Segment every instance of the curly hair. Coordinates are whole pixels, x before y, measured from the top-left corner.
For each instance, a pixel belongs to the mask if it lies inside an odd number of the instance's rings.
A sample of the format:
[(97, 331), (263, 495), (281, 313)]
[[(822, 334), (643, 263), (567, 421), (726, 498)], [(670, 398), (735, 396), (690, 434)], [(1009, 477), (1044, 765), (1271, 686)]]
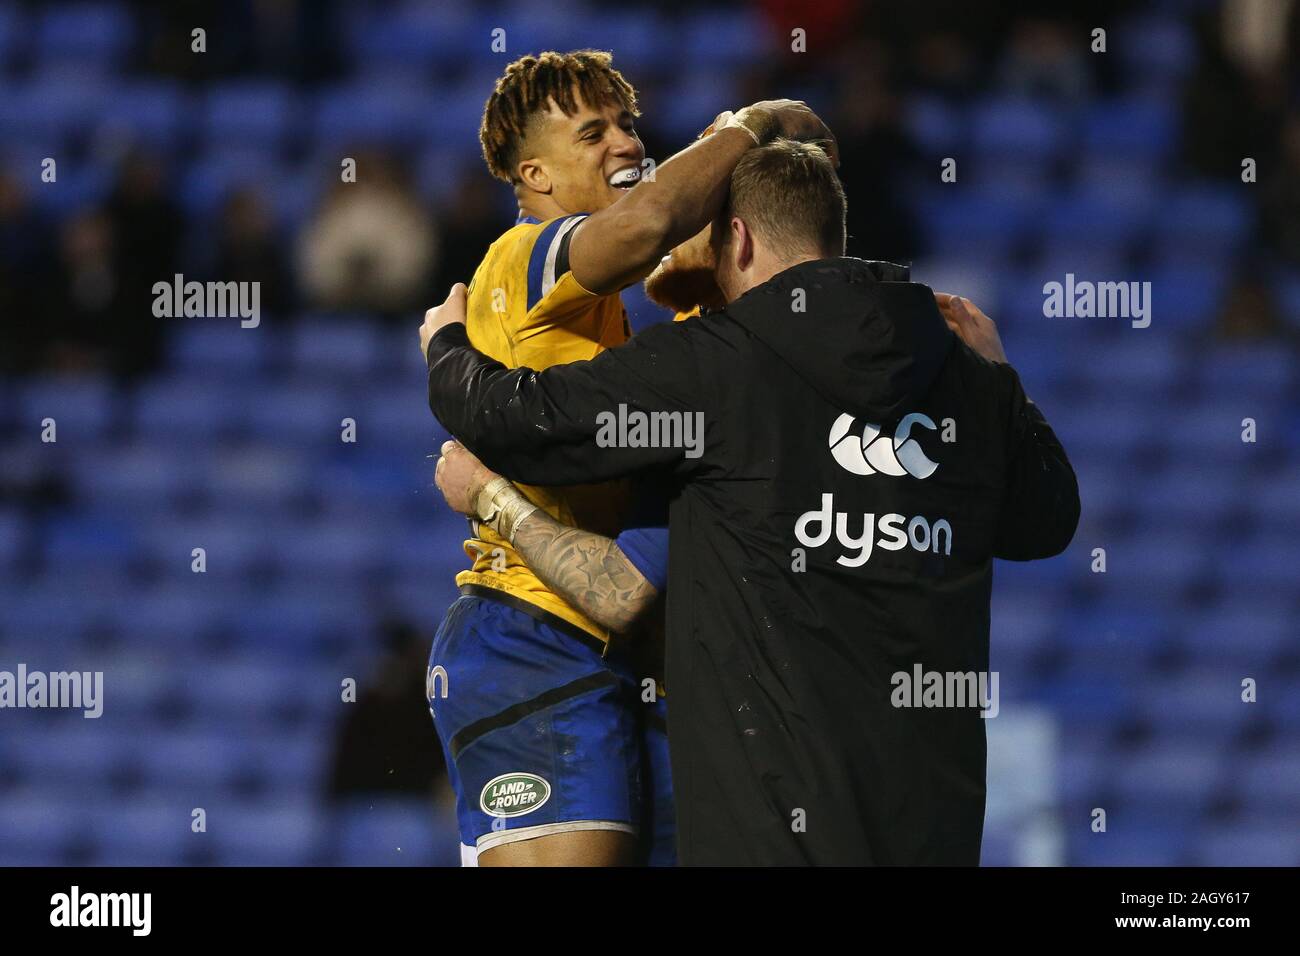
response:
[(535, 117), (546, 110), (550, 99), (568, 116), (577, 111), (577, 98), (591, 105), (615, 102), (639, 117), (635, 90), (613, 66), (610, 53), (593, 50), (581, 50), (568, 53), (544, 52), (537, 56), (524, 56), (508, 65), (485, 106), (480, 132), (482, 151), (490, 172), (506, 183), (515, 183), (514, 169), (520, 158), (521, 146)]

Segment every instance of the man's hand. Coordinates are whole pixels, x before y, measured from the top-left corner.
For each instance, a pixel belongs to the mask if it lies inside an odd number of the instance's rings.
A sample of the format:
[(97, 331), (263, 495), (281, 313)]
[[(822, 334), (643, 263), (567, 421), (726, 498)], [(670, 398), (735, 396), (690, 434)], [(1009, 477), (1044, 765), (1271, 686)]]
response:
[(786, 100), (770, 100), (755, 103), (729, 116), (724, 113), (716, 119), (711, 129), (721, 129), (736, 126), (743, 127), (752, 134), (760, 145), (778, 136), (799, 141), (815, 142), (823, 146), (835, 166), (839, 167), (839, 155), (835, 138), (824, 122), (802, 101)]
[(449, 440), (442, 445), (440, 457), (435, 468), (435, 481), (448, 504), (455, 511), (474, 517), (479, 517), (476, 505), (479, 493), (487, 483), (498, 476), (481, 463), (471, 452), (454, 440)]
[(995, 363), (1008, 363), (995, 323), (969, 300), (958, 296), (935, 292), (935, 298), (940, 312), (948, 326), (971, 348), (983, 357)]
[(465, 324), (466, 318), (467, 288), (463, 283), (456, 283), (452, 287), (444, 303), (427, 311), (422, 325), (419, 330), (419, 336), (422, 356), (427, 357), (429, 343), (435, 334), (447, 325), (456, 323)]

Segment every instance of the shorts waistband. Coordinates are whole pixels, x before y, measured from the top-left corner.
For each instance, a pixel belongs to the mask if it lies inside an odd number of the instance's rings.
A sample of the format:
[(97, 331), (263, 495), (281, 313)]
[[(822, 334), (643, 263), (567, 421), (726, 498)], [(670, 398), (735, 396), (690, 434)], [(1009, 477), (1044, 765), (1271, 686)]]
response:
[(570, 636), (583, 643), (604, 657), (608, 649), (608, 644), (581, 628), (548, 611), (503, 590), (476, 584), (462, 584), (459, 589), (461, 595), (480, 598), (497, 602), (527, 615), (544, 624)]

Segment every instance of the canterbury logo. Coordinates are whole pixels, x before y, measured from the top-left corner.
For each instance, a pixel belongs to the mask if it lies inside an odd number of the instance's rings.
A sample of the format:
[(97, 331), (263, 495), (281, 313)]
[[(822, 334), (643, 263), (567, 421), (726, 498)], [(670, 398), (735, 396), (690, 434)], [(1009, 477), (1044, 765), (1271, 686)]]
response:
[(878, 425), (866, 422), (860, 434), (853, 430), (856, 419), (852, 414), (841, 414), (833, 424), (829, 436), (829, 446), (833, 457), (845, 470), (858, 475), (871, 475), (877, 473), (893, 476), (909, 475), (919, 479), (928, 478), (939, 465), (927, 457), (917, 441), (909, 436), (913, 426), (920, 426), (933, 431), (937, 430), (935, 423), (923, 413), (910, 413), (899, 421), (892, 439), (883, 435)]

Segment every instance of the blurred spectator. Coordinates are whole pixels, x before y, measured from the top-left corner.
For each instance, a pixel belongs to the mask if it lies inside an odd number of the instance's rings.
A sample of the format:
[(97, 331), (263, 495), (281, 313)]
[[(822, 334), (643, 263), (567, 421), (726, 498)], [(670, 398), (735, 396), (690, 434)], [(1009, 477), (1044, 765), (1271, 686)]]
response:
[(846, 158), (839, 171), (849, 200), (847, 218), (848, 254), (864, 258), (906, 262), (921, 254), (919, 231), (899, 188), (919, 154), (902, 124), (897, 96), (887, 85), (888, 60), (881, 44), (864, 40), (847, 50), (848, 75), (831, 121), (841, 155)]
[(1268, 284), (1253, 276), (1248, 276), (1239, 280), (1230, 291), (1216, 319), (1214, 331), (1217, 337), (1227, 340), (1246, 340), (1279, 336), (1284, 331), (1272, 289)]
[(1092, 83), (1088, 63), (1087, 31), (1071, 20), (1052, 17), (1037, 16), (1023, 18), (1012, 25), (1009, 44), (998, 72), (998, 84), (1005, 93), (1028, 97), (1045, 97), (1069, 104), (1080, 103), (1092, 93)]
[(434, 731), (426, 696), (428, 640), (406, 622), (391, 619), (382, 626), (385, 648), (373, 679), (358, 688), (356, 702), (345, 704), (345, 715), (337, 731), (329, 788), (330, 796), (336, 800), (360, 794), (399, 793), (423, 796), (432, 795), (435, 783), (446, 775), (443, 757)]
[[(1216, 15), (1211, 10), (1197, 20), (1198, 54), (1196, 67), (1183, 93), (1183, 159), (1192, 172), (1216, 178), (1240, 178), (1242, 157), (1250, 156), (1265, 165), (1275, 151), (1285, 88), (1282, 73), (1270, 67), (1281, 65), (1266, 55), (1243, 53), (1252, 47), (1247, 41), (1230, 55), (1226, 47), (1224, 23), (1230, 14), (1227, 6)], [(1280, 3), (1275, 5), (1274, 30), (1283, 34), (1285, 7)]]
[(357, 182), (336, 182), (319, 211), (299, 239), (299, 284), (314, 305), (337, 310), (375, 310), (394, 318), (429, 301), (438, 242), (433, 223), (421, 199), (392, 161), (376, 153), (357, 156)]
[(52, 256), (48, 231), (30, 205), (27, 194), (17, 180), (7, 172), (0, 171), (0, 315), (5, 318), (0, 324), (0, 371), (11, 372), (28, 371), (36, 360), (43, 323), (41, 313), (41, 290), (50, 284), (49, 270)]
[(65, 223), (60, 232), (56, 269), (52, 284), (46, 290), (44, 320), (33, 331), (34, 345), (44, 366), (61, 371), (84, 369), (94, 370), (114, 366), (116, 340), (122, 333), (125, 318), (122, 283), (117, 268), (117, 258), (112, 225), (106, 213), (97, 210), (80, 213)]
[[(273, 75), (306, 82), (319, 82), (339, 73), (339, 6), (335, 0), (171, 0), (167, 3), (135, 0), (134, 5), (142, 34), (140, 60), (148, 70), (198, 82), (218, 76), (256, 74)], [(200, 55), (192, 50), (194, 28), (206, 30), (206, 51)]]
[(260, 282), (260, 306), (273, 316), (287, 316), (292, 304), (292, 281), (283, 250), (283, 242), (275, 230), (271, 215), (261, 194), (252, 187), (242, 187), (232, 192), (223, 205), (219, 220), (214, 276), (217, 281)]
[(451, 203), (441, 214), (442, 248), (434, 293), (436, 300), (441, 301), (441, 293), (456, 282), (469, 283), (475, 270), (489, 247), (502, 233), (503, 226), (498, 192), (501, 186), (478, 166), (466, 166), (458, 180)]
[(187, 226), (172, 195), (168, 179), (160, 159), (140, 151), (132, 151), (119, 166), (118, 179), (105, 209), (112, 232), (120, 325), (112, 340), (112, 366), (120, 374), (132, 376), (154, 369), (160, 356), (167, 322), (152, 315), (153, 284), (171, 279), (181, 268), (181, 254)]
[(1275, 254), (1292, 268), (1300, 269), (1300, 110), (1289, 116), (1282, 130), (1280, 153), (1275, 163), (1263, 170), (1261, 188), (1261, 226), (1264, 240)]

